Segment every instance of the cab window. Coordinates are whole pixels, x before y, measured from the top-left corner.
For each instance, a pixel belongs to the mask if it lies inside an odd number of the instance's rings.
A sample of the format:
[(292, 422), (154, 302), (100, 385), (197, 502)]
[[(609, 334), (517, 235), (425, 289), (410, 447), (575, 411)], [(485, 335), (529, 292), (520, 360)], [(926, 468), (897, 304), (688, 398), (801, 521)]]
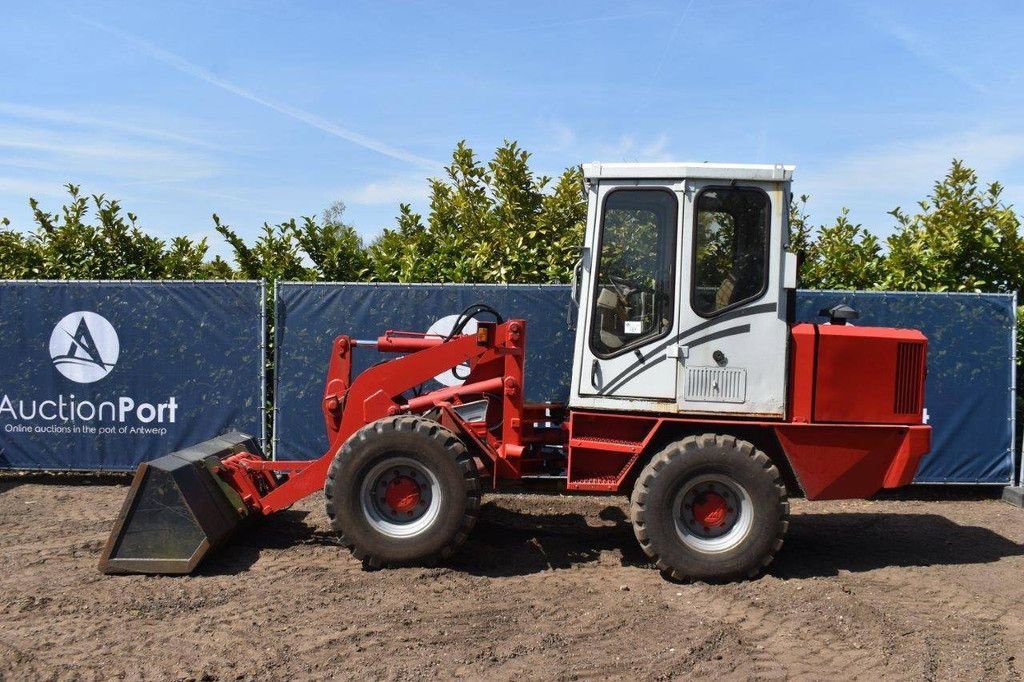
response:
[(598, 357), (606, 357), (623, 352), (668, 333), (672, 326), (677, 214), (677, 202), (674, 194), (664, 190), (639, 190), (617, 190), (607, 195), (601, 217), (601, 232), (590, 329), (591, 349)]
[(707, 317), (763, 295), (767, 287), (768, 273), (767, 251), (771, 211), (770, 201), (766, 193), (758, 188), (705, 188), (698, 196), (696, 203), (692, 305), (694, 312)]

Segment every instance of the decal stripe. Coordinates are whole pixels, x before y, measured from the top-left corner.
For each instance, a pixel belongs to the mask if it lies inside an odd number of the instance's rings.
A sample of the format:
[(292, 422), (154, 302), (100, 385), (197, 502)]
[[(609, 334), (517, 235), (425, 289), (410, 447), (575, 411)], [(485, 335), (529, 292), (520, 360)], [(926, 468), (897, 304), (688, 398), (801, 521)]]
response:
[(745, 324), (711, 333), (688, 342), (687, 345), (691, 348), (702, 344), (731, 336), (749, 333), (751, 328), (749, 324)]
[[(694, 333), (707, 329), (721, 322), (757, 314), (775, 312), (777, 308), (777, 303), (767, 303), (754, 306), (740, 308), (724, 313), (719, 316), (693, 326), (662, 342), (650, 350), (645, 359), (665, 350), (668, 346), (678, 343)], [(606, 395), (609, 390), (613, 390), (638, 374), (635, 370), (643, 365), (645, 361), (637, 361), (628, 366), (621, 372), (610, 380), (607, 386), (598, 391), (597, 395)], [(694, 340), (701, 343), (718, 338), (714, 333)], [(697, 345), (693, 342), (688, 345)], [(749, 324), (747, 329), (743, 331), (749, 331)]]
[(751, 315), (764, 313), (775, 312), (777, 309), (777, 303), (769, 303), (748, 307), (740, 308), (733, 310), (694, 326), (680, 333), (675, 339), (680, 340), (694, 333), (713, 326), (721, 322)]
[[(692, 347), (723, 338), (748, 333), (751, 328), (749, 324), (746, 324), (718, 331), (690, 341), (687, 345)], [(658, 359), (648, 365), (643, 365), (636, 370), (627, 374), (621, 373), (611, 382), (599, 391), (597, 395), (607, 395), (610, 391), (614, 391), (630, 380), (642, 373), (646, 369), (657, 364), (666, 358), (666, 355), (661, 355)]]
[[(663, 354), (646, 364), (640, 364), (636, 363), (630, 367), (637, 369), (629, 374), (624, 373), (620, 373), (612, 382), (598, 391), (597, 395), (602, 396), (607, 395), (609, 391), (613, 391), (648, 369), (657, 365), (666, 359), (667, 356)], [(652, 400), (658, 400), (653, 397)]]

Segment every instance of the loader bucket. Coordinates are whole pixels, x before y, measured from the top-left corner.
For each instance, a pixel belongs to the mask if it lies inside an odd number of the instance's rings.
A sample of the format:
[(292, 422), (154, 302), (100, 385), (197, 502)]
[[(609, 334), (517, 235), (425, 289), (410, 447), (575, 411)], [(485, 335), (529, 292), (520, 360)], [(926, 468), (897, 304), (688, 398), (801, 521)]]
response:
[(237, 492), (215, 472), (223, 458), (241, 452), (262, 455), (254, 439), (244, 433), (232, 432), (140, 465), (102, 554), (98, 568), (106, 574), (127, 573), (185, 574), (191, 572), (210, 551), (222, 543), (250, 512)]

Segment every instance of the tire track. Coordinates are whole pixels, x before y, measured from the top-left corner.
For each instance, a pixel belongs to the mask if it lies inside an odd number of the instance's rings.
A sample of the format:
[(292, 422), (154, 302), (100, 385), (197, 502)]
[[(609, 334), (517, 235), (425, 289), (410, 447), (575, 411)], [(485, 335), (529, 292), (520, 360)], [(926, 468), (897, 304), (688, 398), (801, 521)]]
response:
[(26, 484), (1, 492), (0, 579), (0, 678), (319, 679), (334, 677), (516, 679), (666, 679), (716, 676), (728, 679), (1020, 679), (1015, 657), (1024, 656), (1024, 557), (1006, 529), (1024, 518), (1017, 509), (994, 509), (987, 502), (865, 502), (797, 504), (790, 540), (780, 555), (779, 570), (756, 581), (717, 586), (669, 583), (647, 564), (632, 535), (621, 497), (487, 496), (482, 519), (460, 556), (436, 567), (367, 571), (336, 544), (318, 495), (243, 530), (190, 577), (102, 576), (95, 561), (126, 488)]

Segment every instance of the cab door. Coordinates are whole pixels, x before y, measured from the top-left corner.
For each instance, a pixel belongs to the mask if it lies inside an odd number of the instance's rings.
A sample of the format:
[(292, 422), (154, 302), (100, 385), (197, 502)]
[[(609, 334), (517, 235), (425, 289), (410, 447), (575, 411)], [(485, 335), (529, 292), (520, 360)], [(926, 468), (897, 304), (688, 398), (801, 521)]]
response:
[(591, 199), (597, 222), (591, 229), (590, 259), (582, 285), (587, 288), (580, 317), (581, 333), (577, 349), (577, 395), (593, 406), (619, 397), (675, 403), (677, 385), (675, 368), (665, 355), (665, 347), (672, 342), (676, 328), (679, 240), (681, 225), (680, 195), (671, 183), (635, 185), (598, 185), (595, 197)]
[(687, 183), (684, 228), (686, 247), (683, 254), (684, 269), (678, 312), (679, 322), (678, 347), (671, 351), (678, 356), (678, 407), (680, 412), (780, 417), (785, 414), (788, 329), (786, 318), (783, 271), (786, 222), (784, 196), (785, 188), (781, 183), (731, 182), (693, 180)]

